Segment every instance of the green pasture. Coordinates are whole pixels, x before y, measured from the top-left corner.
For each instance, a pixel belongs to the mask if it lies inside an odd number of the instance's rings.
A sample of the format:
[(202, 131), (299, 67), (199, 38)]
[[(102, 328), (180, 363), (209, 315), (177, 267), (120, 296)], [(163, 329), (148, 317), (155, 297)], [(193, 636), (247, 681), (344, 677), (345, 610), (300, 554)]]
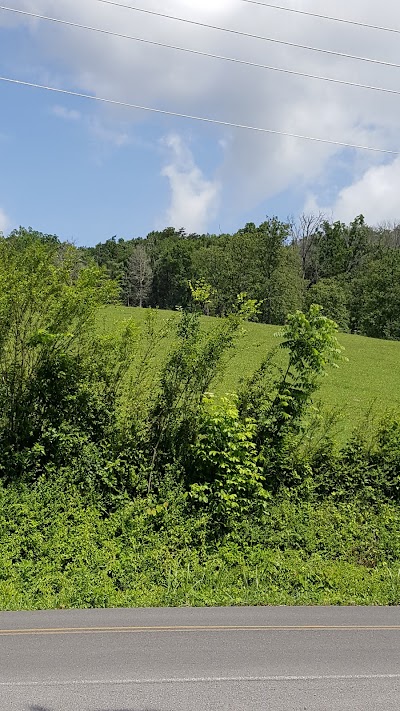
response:
[[(364, 420), (366, 413), (379, 417), (387, 413), (400, 410), (400, 342), (375, 339), (341, 333), (338, 339), (345, 349), (344, 354), (348, 360), (341, 363), (338, 369), (331, 368), (321, 386), (318, 397), (328, 410), (336, 410), (342, 423), (343, 434), (348, 433)], [(279, 344), (278, 333), (281, 327), (254, 323), (246, 323), (245, 332), (239, 339), (237, 348), (228, 361), (224, 375), (220, 382), (215, 383), (215, 392), (220, 393), (234, 392), (242, 378), (249, 376), (258, 366), (268, 351)], [(124, 322), (133, 319), (141, 330), (145, 330), (145, 322), (149, 310), (117, 306), (104, 309), (99, 318), (99, 328), (107, 332), (121, 327)], [(177, 313), (159, 310), (156, 317), (160, 329), (168, 319), (174, 319), (179, 317)], [(160, 359), (171, 341), (171, 337), (167, 338), (160, 344)], [(203, 317), (204, 328), (212, 328), (216, 319)]]

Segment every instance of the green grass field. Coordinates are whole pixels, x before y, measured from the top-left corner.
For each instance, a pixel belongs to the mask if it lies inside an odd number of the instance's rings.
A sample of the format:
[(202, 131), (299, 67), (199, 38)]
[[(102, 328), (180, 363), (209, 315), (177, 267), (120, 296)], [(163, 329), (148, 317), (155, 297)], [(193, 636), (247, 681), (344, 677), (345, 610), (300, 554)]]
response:
[[(362, 421), (369, 409), (374, 414), (381, 416), (388, 412), (400, 411), (400, 342), (388, 341), (340, 333), (339, 340), (345, 349), (344, 353), (348, 360), (341, 363), (339, 369), (332, 368), (323, 382), (318, 396), (328, 409), (336, 409), (340, 415), (343, 434), (347, 434)], [(228, 364), (222, 381), (216, 384), (215, 391), (219, 393), (235, 392), (241, 378), (248, 376), (256, 369), (269, 349), (277, 345), (280, 339), (275, 336), (280, 327), (254, 323), (246, 323), (246, 333), (240, 340), (236, 351)], [(140, 326), (144, 326), (147, 310), (119, 306), (105, 308), (100, 318), (101, 328), (107, 331), (115, 329), (125, 321), (132, 319)], [(158, 311), (160, 323), (169, 318), (178, 318), (178, 314), (166, 311)], [(211, 327), (216, 319), (204, 317), (203, 321), (206, 327)]]

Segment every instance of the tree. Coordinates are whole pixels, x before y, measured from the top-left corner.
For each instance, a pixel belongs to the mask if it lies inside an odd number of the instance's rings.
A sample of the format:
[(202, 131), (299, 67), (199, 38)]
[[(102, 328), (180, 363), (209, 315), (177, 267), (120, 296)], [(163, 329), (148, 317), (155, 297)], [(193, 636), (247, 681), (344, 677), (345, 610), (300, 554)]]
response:
[(252, 418), (256, 425), (255, 439), (259, 452), (267, 485), (274, 489), (278, 488), (282, 484), (291, 484), (303, 477), (308, 472), (299, 473), (292, 459), (295, 448), (295, 439), (301, 434), (304, 423), (304, 416), (318, 385), (328, 366), (337, 365), (337, 361), (342, 359), (342, 349), (336, 338), (337, 324), (322, 315), (320, 306), (313, 304), (306, 314), (299, 311), (288, 315), (286, 324), (280, 335), (284, 338), (279, 347), (287, 352), (287, 365), (283, 368), (276, 360), (276, 349), (267, 354), (259, 369), (242, 386), (239, 396), (239, 410), (243, 416)]
[(384, 221), (373, 229), (369, 227), (369, 242), (376, 246), (396, 249), (400, 248), (400, 222), (396, 221), (392, 222), (388, 221)]
[(316, 213), (302, 213), (297, 221), (292, 218), (289, 219), (291, 242), (298, 248), (301, 260), (303, 278), (310, 281), (315, 282), (318, 277), (316, 270), (315, 250), (318, 236), (326, 218), (322, 212)]
[[(114, 376), (108, 372), (100, 385), (100, 360), (94, 365), (96, 348), (95, 313), (99, 307), (114, 300), (117, 294), (116, 284), (109, 280), (104, 269), (83, 265), (80, 252), (73, 246), (34, 232), (22, 229), (0, 240), (0, 471), (8, 466), (11, 473), (19, 467), (23, 470), (22, 450), (40, 441), (40, 435), (46, 427), (56, 436), (55, 422), (59, 423), (67, 411), (86, 433), (92, 427), (96, 429), (100, 419), (99, 412), (107, 410), (109, 386)], [(90, 396), (94, 407), (86, 407)], [(88, 384), (90, 378), (94, 383), (91, 392)]]
[(168, 236), (158, 244), (152, 255), (153, 271), (153, 278), (151, 294), (151, 305), (166, 309), (174, 309), (178, 306), (185, 307), (189, 305), (191, 296), (188, 282), (196, 276), (193, 272), (191, 240), (174, 236)]
[(283, 323), (287, 313), (302, 306), (303, 286), (298, 254), (295, 248), (287, 243), (289, 227), (274, 217), (265, 221), (257, 227), (254, 223), (249, 223), (233, 235), (224, 235), (206, 238), (193, 255), (193, 263), (195, 270), (204, 281), (213, 287), (215, 294), (215, 313), (223, 315), (229, 312), (235, 302), (237, 293), (246, 293), (249, 298), (261, 304), (259, 320), (269, 323)]
[(143, 305), (148, 303), (151, 287), (153, 274), (149, 257), (146, 248), (144, 244), (138, 244), (134, 249), (127, 262), (123, 284), (123, 292), (126, 305), (143, 307)]
[(302, 276), (301, 265), (298, 252), (293, 245), (280, 247), (278, 261), (275, 269), (271, 276), (268, 286), (269, 300), (269, 314), (270, 322), (278, 324), (282, 324), (286, 321), (287, 314), (302, 308), (304, 297), (304, 282)]
[(87, 250), (90, 256), (96, 263), (100, 267), (104, 267), (111, 279), (121, 282), (124, 272), (124, 265), (130, 246), (130, 242), (125, 242), (122, 238), (117, 241), (115, 236), (103, 243), (99, 243), (94, 247)]
[(324, 315), (336, 322), (341, 329), (345, 331), (349, 329), (350, 315), (348, 306), (349, 300), (349, 289), (344, 286), (340, 279), (331, 277), (332, 278), (321, 279), (308, 290), (306, 294), (306, 304), (308, 308), (313, 304), (319, 304), (323, 309)]
[(340, 274), (351, 274), (356, 270), (367, 250), (368, 236), (367, 238), (368, 229), (365, 225), (364, 217), (360, 215), (353, 220), (348, 226), (338, 221), (331, 224), (326, 221), (323, 224), (322, 228), (319, 232), (317, 244), (317, 271), (319, 278), (325, 278), (334, 277)]
[(189, 281), (189, 286), (193, 302), (195, 308), (200, 308), (206, 316), (210, 316), (210, 307), (212, 303), (214, 295), (214, 291), (211, 286), (212, 285), (206, 283), (204, 279), (200, 279), (193, 284), (193, 283)]
[[(231, 235), (220, 235), (206, 238), (193, 253), (193, 270), (198, 280), (202, 280), (211, 285), (213, 292), (213, 308), (212, 313), (222, 316), (229, 312), (236, 298), (237, 292), (242, 290), (243, 274), (247, 271), (244, 267), (241, 274), (238, 273), (237, 262), (237, 256), (231, 246), (232, 239)], [(244, 250), (248, 258), (248, 252)]]
[(388, 249), (379, 257), (372, 258), (359, 272), (352, 285), (352, 297), (353, 329), (371, 337), (400, 340), (400, 251), (396, 249)]

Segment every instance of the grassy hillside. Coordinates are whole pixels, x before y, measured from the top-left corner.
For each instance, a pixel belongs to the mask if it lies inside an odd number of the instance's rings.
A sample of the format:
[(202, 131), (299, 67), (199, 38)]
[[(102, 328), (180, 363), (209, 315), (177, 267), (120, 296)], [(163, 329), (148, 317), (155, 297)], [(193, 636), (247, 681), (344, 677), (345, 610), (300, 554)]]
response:
[[(341, 363), (340, 368), (330, 370), (320, 389), (320, 398), (328, 409), (337, 408), (342, 421), (342, 429), (347, 433), (359, 422), (370, 409), (379, 416), (389, 411), (400, 410), (400, 342), (374, 339), (346, 334), (340, 334), (339, 339), (344, 348), (348, 362)], [(235, 391), (241, 378), (248, 376), (257, 368), (267, 351), (278, 344), (280, 339), (275, 336), (280, 327), (253, 323), (247, 323), (246, 334), (241, 338), (236, 352), (229, 362), (223, 380), (215, 385), (215, 391), (222, 393)], [(109, 307), (103, 311), (98, 327), (106, 331), (117, 328), (127, 320), (133, 319), (139, 326), (143, 326), (147, 311), (143, 309), (120, 307)], [(158, 311), (159, 323), (171, 318), (177, 318), (178, 314), (166, 311)], [(208, 327), (212, 327), (214, 319), (204, 317), (204, 324)]]

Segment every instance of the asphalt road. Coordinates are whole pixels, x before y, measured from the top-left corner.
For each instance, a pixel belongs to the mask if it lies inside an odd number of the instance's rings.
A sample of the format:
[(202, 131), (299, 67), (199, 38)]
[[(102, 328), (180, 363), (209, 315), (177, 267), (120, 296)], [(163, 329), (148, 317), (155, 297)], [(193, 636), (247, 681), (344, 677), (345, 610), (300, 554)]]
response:
[(326, 711), (400, 711), (400, 608), (264, 608), (161, 609), (60, 611), (20, 613), (0, 613), (0, 711)]

